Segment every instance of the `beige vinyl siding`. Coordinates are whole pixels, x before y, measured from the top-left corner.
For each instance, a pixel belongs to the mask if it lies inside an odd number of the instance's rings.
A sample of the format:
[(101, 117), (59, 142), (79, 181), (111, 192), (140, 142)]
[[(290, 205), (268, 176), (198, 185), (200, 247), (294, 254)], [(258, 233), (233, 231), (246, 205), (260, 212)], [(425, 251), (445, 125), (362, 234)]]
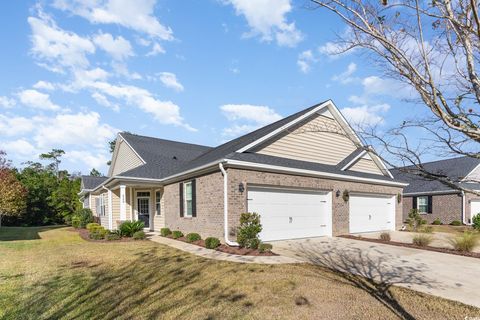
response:
[(133, 220), (132, 217), (133, 210), (131, 198), (131, 192), (132, 188), (128, 187), (127, 187), (125, 191), (126, 193), (126, 219), (129, 220)]
[(117, 229), (119, 224), (120, 218), (120, 189), (115, 189), (117, 190), (112, 190), (112, 205), (113, 229)]
[(129, 145), (123, 140), (119, 140), (118, 150), (116, 154), (116, 158), (112, 162), (112, 166), (111, 175), (114, 176), (123, 172), (130, 170), (139, 166), (143, 164), (142, 160), (135, 153)]
[(468, 174), (465, 179), (466, 180), (470, 182), (475, 182), (480, 181), (480, 166), (478, 166)]
[(351, 167), (348, 170), (367, 173), (382, 175), (383, 175), (382, 171), (380, 170), (373, 160), (369, 158), (364, 157), (360, 159)]
[(335, 119), (316, 114), (306, 122), (305, 122), (292, 131), (259, 150), (258, 153), (268, 155), (306, 161), (326, 164), (335, 165), (353, 152), (356, 148), (353, 142), (345, 136), (345, 132)]
[(99, 197), (103, 197), (105, 205), (105, 215), (101, 216), (99, 216), (100, 220), (100, 224), (105, 228), (108, 229), (109, 227), (109, 218), (108, 214), (109, 210), (108, 196), (108, 192), (105, 192), (101, 194), (100, 193)]
[[(154, 192), (153, 197), (154, 204), (153, 205), (153, 210), (154, 217), (153, 222), (154, 220), (153, 229), (155, 231), (160, 231), (161, 228), (165, 227), (165, 209), (164, 202), (163, 189), (158, 189), (153, 191)], [(160, 215), (157, 215), (156, 208), (156, 202), (155, 195), (156, 191), (160, 191), (161, 192), (160, 211)]]

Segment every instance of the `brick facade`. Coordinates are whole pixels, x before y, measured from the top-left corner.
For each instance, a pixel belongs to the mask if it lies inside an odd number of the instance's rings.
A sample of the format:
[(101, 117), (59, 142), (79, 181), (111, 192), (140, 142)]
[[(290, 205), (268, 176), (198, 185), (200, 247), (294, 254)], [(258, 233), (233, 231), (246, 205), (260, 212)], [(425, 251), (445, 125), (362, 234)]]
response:
[[(345, 234), (349, 233), (349, 204), (343, 200), (341, 196), (337, 198), (334, 194), (336, 190), (353, 192), (386, 194), (394, 196), (402, 192), (402, 188), (318, 178), (275, 173), (271, 173), (248, 170), (228, 168), (228, 196), (230, 240), (235, 240), (235, 231), (238, 226), (240, 214), (247, 211), (247, 191), (249, 185), (279, 186), (317, 189), (332, 191), (333, 229), (333, 235)], [(165, 186), (164, 190), (165, 208), (165, 225), (173, 230), (180, 230), (185, 233), (194, 232), (200, 233), (202, 237), (213, 236), (223, 239), (224, 222), (223, 217), (223, 177), (220, 171), (202, 176), (196, 178), (197, 205), (197, 216), (193, 218), (180, 217), (179, 206), (179, 184), (177, 183)], [(395, 202), (396, 208), (396, 224), (397, 230), (402, 224), (402, 203)], [(245, 183), (245, 191), (241, 194), (238, 187), (240, 183)]]
[[(428, 223), (432, 223), (437, 218), (444, 224), (448, 224), (455, 220), (462, 221), (462, 198), (461, 194), (456, 193), (452, 194), (432, 195), (432, 214), (422, 214), (422, 218), (424, 218)], [(410, 197), (404, 197), (403, 214), (403, 220), (406, 220), (410, 211), (413, 207), (413, 197), (409, 196)]]

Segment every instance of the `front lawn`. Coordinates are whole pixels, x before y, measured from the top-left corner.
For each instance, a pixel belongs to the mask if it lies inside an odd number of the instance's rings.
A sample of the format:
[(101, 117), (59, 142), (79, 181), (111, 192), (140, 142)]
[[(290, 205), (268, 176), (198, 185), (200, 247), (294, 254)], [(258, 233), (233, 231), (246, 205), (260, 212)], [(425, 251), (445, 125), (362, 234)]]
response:
[(273, 319), (363, 319), (461, 319), (480, 316), (480, 310), (458, 303), (400, 288), (373, 284), (365, 279), (339, 274), (330, 270), (306, 264), (292, 265), (261, 265), (239, 264), (204, 259), (150, 241), (99, 243), (84, 241), (70, 228), (0, 228), (0, 239), (11, 239), (13, 234), (24, 240), (0, 241), (0, 319), (148, 319), (152, 318), (179, 319), (221, 319), (244, 318)]

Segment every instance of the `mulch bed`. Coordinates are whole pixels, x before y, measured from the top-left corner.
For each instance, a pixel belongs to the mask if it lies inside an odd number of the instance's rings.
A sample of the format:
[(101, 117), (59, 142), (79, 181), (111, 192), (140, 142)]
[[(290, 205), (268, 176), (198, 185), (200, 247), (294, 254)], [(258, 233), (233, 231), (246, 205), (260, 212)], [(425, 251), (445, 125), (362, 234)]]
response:
[(463, 256), (476, 258), (480, 258), (480, 253), (476, 252), (462, 252), (447, 248), (442, 248), (429, 246), (423, 247), (412, 244), (393, 241), (384, 241), (380, 239), (376, 239), (366, 238), (350, 235), (342, 235), (338, 237), (341, 237), (351, 239), (364, 241), (384, 244), (397, 246), (401, 247), (405, 247), (424, 250), (450, 254)]
[(127, 237), (123, 237), (118, 240), (105, 240), (107, 239), (97, 240), (89, 238), (89, 231), (86, 229), (75, 229), (73, 228), (69, 231), (77, 232), (83, 240), (99, 243), (104, 243), (109, 242), (107, 243), (118, 242), (125, 242), (138, 241), (142, 241), (140, 240), (135, 240), (132, 238)]
[[(215, 250), (226, 253), (231, 254), (247, 256), (276, 256), (278, 255), (272, 252), (260, 252), (260, 251), (256, 249), (252, 249), (236, 247), (232, 247), (225, 244), (221, 244), (220, 246), (215, 249)], [(205, 248), (205, 242), (203, 239), (198, 241), (192, 242), (190, 243), (192, 244)], [(188, 242), (185, 237), (181, 237), (176, 239), (174, 239), (170, 236), (166, 237), (168, 238), (185, 242), (189, 243)]]

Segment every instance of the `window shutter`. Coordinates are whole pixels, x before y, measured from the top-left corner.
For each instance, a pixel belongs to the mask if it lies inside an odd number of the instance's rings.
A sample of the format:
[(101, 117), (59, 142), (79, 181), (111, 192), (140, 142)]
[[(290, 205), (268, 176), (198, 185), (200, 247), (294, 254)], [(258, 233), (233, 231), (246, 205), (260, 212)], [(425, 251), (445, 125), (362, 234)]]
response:
[(180, 204), (179, 202), (180, 213), (180, 217), (183, 217), (184, 215), (184, 201), (183, 186), (183, 182), (179, 183), (179, 198)]
[(432, 212), (432, 196), (428, 196), (428, 205), (427, 212), (431, 214)]
[(417, 197), (413, 196), (415, 197), (412, 197), (412, 205), (413, 203), (412, 209), (417, 209)]
[(191, 181), (192, 185), (192, 217), (196, 217), (196, 179), (194, 179)]

